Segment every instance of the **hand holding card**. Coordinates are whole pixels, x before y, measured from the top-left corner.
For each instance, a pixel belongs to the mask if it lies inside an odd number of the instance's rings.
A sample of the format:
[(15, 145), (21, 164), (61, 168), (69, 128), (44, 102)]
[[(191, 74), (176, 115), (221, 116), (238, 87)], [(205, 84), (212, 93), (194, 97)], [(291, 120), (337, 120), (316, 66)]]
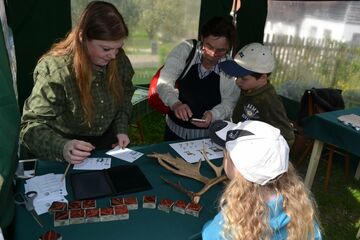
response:
[(192, 124), (199, 128), (207, 128), (209, 126), (210, 122), (207, 118), (191, 118), (190, 120), (191, 124)]
[(191, 118), (190, 121), (204, 123), (202, 122), (206, 122), (206, 120), (204, 119), (195, 118)]

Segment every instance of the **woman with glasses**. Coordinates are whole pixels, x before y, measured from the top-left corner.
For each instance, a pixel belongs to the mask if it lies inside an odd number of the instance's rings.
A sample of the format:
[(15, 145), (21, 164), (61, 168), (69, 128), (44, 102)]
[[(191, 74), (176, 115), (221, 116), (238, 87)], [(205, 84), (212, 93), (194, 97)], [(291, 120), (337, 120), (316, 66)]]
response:
[(232, 79), (221, 72), (218, 63), (231, 58), (230, 51), (234, 47), (236, 36), (236, 30), (230, 19), (223, 17), (214, 17), (207, 22), (201, 29), (200, 41), (197, 42), (195, 54), (182, 78), (176, 83), (177, 87), (175, 87), (175, 83), (185, 68), (187, 58), (193, 47), (191, 41), (184, 41), (172, 50), (168, 56), (160, 74), (157, 86), (157, 91), (161, 99), (171, 110), (166, 116), (166, 127), (164, 137), (165, 141), (184, 139), (192, 139), (208, 137), (208, 127), (210, 123), (216, 120), (227, 119), (231, 116), (232, 111), (239, 96), (239, 91)]

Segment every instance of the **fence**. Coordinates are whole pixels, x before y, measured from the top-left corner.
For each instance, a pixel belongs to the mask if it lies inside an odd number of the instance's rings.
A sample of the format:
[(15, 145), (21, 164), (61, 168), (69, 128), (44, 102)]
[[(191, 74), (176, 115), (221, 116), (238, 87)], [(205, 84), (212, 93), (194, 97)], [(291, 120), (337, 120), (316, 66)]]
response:
[(267, 35), (263, 43), (267, 45), (272, 49), (277, 62), (277, 66), (271, 77), (271, 81), (276, 87), (279, 93), (295, 100), (299, 100), (305, 90), (314, 87), (328, 87), (343, 89), (343, 94), (347, 107), (360, 106), (360, 88), (358, 82), (360, 78), (360, 63), (359, 46), (339, 42), (326, 39), (317, 40), (315, 39), (303, 39), (296, 37), (281, 35)]
[[(325, 87), (339, 88), (343, 90), (343, 96), (347, 107), (360, 106), (360, 84), (358, 83), (360, 79), (360, 50), (359, 46), (325, 39), (318, 40), (314, 39), (305, 39), (282, 35), (266, 35), (264, 43), (272, 49), (277, 62), (275, 71), (271, 74), (271, 80), (279, 94), (299, 102), (304, 90), (314, 87), (320, 88)], [(157, 67), (136, 68), (135, 83), (143, 85), (148, 84), (151, 78), (156, 71)]]

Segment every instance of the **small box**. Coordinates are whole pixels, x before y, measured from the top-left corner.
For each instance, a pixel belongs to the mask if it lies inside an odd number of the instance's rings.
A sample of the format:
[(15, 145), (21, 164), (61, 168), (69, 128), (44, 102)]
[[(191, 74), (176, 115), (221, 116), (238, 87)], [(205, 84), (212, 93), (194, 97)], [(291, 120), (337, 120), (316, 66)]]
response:
[(54, 225), (55, 227), (60, 226), (70, 225), (69, 224), (69, 211), (67, 210), (59, 212), (55, 212), (54, 217)]
[(52, 203), (50, 207), (49, 206), (48, 212), (53, 213), (61, 211), (63, 211), (67, 210), (67, 203), (65, 202), (61, 202), (56, 201), (52, 202)]
[(82, 203), (82, 208), (85, 209), (91, 209), (96, 208), (96, 200), (83, 200)]
[(95, 208), (93, 209), (86, 209), (85, 212), (85, 221), (86, 223), (99, 222), (100, 220), (100, 212), (99, 208)]
[(181, 214), (185, 214), (185, 211), (187, 204), (185, 201), (181, 200), (177, 200), (174, 204), (172, 208), (173, 211)]
[(158, 205), (158, 209), (165, 212), (169, 213), (171, 209), (171, 208), (174, 203), (171, 199), (162, 199)]
[(72, 209), (74, 210), (70, 210), (70, 213), (69, 224), (81, 224), (85, 222), (85, 220), (84, 215), (85, 217), (84, 210), (82, 209)]
[(143, 208), (147, 208), (154, 209), (156, 208), (156, 201), (157, 199), (155, 195), (151, 195), (153, 196), (143, 196)]
[(118, 205), (114, 207), (114, 214), (115, 220), (125, 220), (129, 219), (129, 214), (128, 207), (125, 205)]
[(203, 207), (199, 204), (191, 203), (189, 203), (186, 208), (185, 211), (185, 213), (193, 216), (198, 217), (200, 212), (202, 208)]
[(100, 208), (100, 221), (102, 222), (111, 221), (115, 220), (114, 214), (114, 210), (113, 207), (107, 207), (105, 208)]
[(132, 197), (125, 197), (124, 200), (124, 204), (127, 205), (129, 211), (130, 210), (134, 210), (138, 209), (138, 205), (137, 198), (134, 196), (130, 196)]
[(82, 201), (71, 201), (70, 203), (69, 201), (68, 208), (69, 210), (80, 209), (82, 209)]
[(111, 206), (124, 205), (124, 200), (123, 198), (115, 197), (113, 198), (111, 198), (110, 203)]
[(39, 240), (62, 240), (62, 238), (61, 234), (52, 230), (47, 231), (46, 233), (39, 237)]

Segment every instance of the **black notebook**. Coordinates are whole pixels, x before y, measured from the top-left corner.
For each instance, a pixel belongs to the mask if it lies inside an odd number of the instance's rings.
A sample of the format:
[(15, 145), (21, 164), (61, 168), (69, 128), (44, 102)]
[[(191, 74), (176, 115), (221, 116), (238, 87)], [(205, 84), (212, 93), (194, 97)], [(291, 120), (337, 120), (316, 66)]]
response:
[(70, 176), (71, 183), (74, 195), (75, 200), (91, 199), (114, 195), (118, 195), (131, 193), (143, 191), (152, 189), (152, 187), (139, 167), (135, 165), (122, 165), (114, 167), (108, 169), (97, 171), (92, 171), (73, 173)]

